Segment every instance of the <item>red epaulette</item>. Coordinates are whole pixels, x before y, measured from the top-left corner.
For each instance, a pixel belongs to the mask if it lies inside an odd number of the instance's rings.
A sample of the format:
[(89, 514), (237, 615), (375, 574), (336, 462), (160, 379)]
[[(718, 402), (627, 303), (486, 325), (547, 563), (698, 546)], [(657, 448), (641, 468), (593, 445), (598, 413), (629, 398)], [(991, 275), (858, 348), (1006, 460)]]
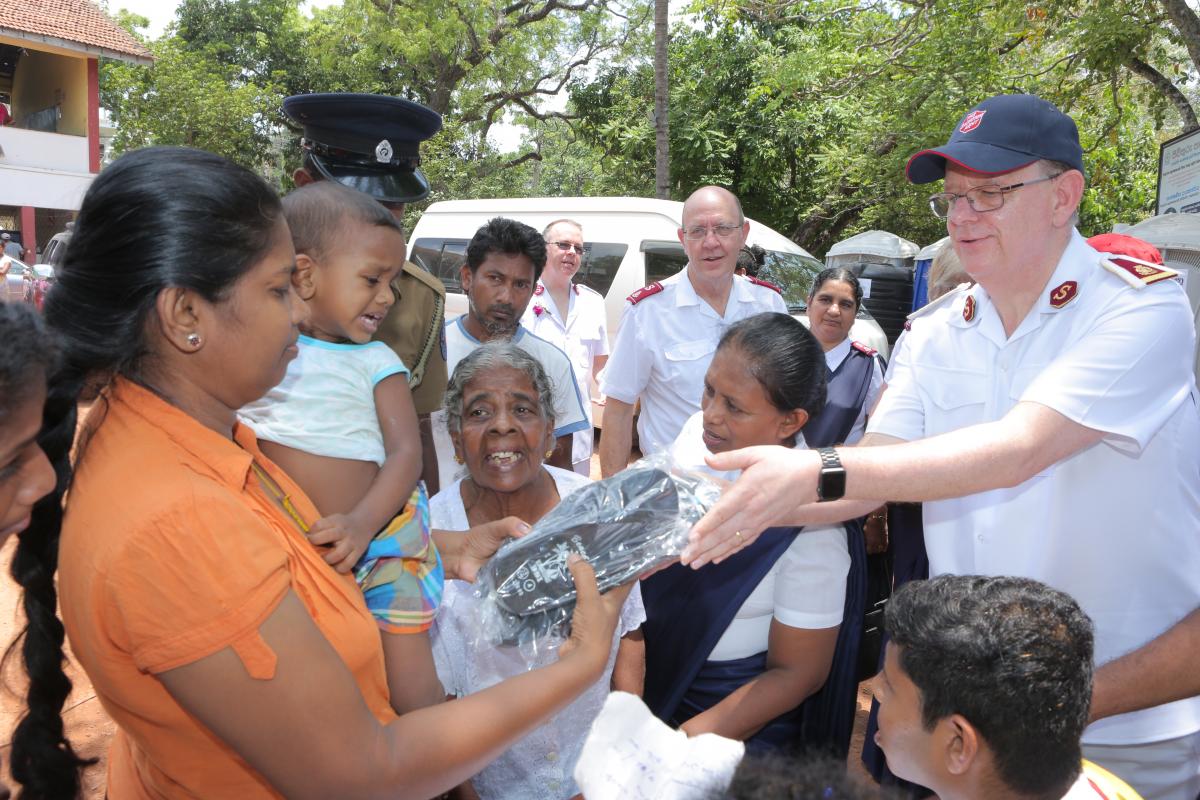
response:
[(749, 281), (754, 284), (768, 288), (781, 295), (782, 295), (782, 288), (770, 282), (760, 279), (756, 277), (746, 276)]
[(533, 294), (536, 296), (539, 296), (543, 294), (545, 290), (544, 285), (539, 283), (536, 287)]
[(659, 282), (655, 282), (636, 291), (627, 297), (627, 301), (634, 305), (647, 298), (663, 291), (664, 287)]
[(868, 356), (874, 356), (878, 353), (876, 350), (857, 341), (852, 341), (851, 344), (852, 348)]
[[(1111, 272), (1121, 275), (1110, 267), (1116, 267), (1128, 274), (1143, 286), (1147, 286), (1162, 281), (1176, 278), (1178, 274), (1175, 270), (1127, 256), (1114, 256), (1106, 260), (1106, 267)], [(1134, 284), (1127, 279), (1128, 283)]]

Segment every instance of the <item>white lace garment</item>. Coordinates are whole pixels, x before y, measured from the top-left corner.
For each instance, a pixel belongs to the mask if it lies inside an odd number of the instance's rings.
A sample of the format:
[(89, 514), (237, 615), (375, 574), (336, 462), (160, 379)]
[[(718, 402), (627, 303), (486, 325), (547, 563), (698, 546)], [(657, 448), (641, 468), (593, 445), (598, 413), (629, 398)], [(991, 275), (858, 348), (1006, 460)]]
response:
[[(471, 779), (482, 800), (566, 800), (579, 792), (572, 775), (593, 719), (598, 715), (608, 694), (620, 636), (637, 629), (646, 618), (639, 589), (636, 585), (624, 604), (607, 666), (600, 679), (568, 706), (525, 737)], [(448, 579), (432, 633), (433, 652), (438, 675), (448, 693), (461, 697), (485, 689), (503, 679), (527, 671), (525, 659), (516, 647), (496, 647), (477, 652), (470, 644), (478, 605), (471, 584)], [(430, 500), (432, 528), (444, 530), (466, 530), (469, 526), (460, 491), (461, 479), (446, 487)], [(587, 477), (546, 465), (561, 498), (589, 482)], [(558, 655), (549, 652), (532, 665), (536, 668), (554, 662)]]

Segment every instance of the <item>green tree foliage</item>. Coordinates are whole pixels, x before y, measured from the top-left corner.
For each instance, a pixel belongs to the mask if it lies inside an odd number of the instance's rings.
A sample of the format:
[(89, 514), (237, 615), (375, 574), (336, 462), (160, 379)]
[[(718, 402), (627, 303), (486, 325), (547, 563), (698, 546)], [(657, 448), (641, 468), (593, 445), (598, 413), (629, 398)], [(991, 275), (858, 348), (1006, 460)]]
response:
[(107, 63), (103, 72), (102, 96), (119, 127), (112, 146), (115, 153), (156, 144), (174, 144), (204, 149), (261, 169), (271, 149), (272, 126), (262, 110), (277, 107), (282, 97), (279, 87), (270, 83), (263, 86), (238, 80), (238, 67), (223, 65), (181, 46), (177, 40), (168, 38), (149, 44), (155, 59), (153, 68), (114, 62)]
[[(931, 0), (905, 3), (781, 2), (746, 0), (739, 4), (700, 0), (696, 22), (677, 25), (672, 40), (671, 170), (677, 198), (708, 182), (730, 186), (741, 196), (748, 214), (784, 232), (816, 254), (861, 229), (884, 228), (925, 244), (945, 234), (941, 223), (930, 215), (926, 203), (930, 188), (909, 186), (903, 168), (912, 152), (943, 142), (965, 109), (987, 96), (1004, 92), (1031, 92), (1058, 103), (1079, 122), (1091, 187), (1080, 214), (1083, 230), (1096, 231), (1146, 215), (1153, 200), (1158, 142), (1180, 130), (1172, 101), (1129, 67), (1132, 52), (1185, 87), (1189, 76), (1182, 37), (1173, 35), (1161, 6), (1148, 0), (1099, 4), (1059, 2), (1041, 6), (990, 0)], [(648, 66), (617, 65), (571, 92), (581, 131), (604, 151), (606, 162), (625, 172), (642, 173), (652, 169), (652, 127), (644, 112), (651, 100)], [(1130, 25), (1130, 17), (1160, 24)]]
[[(905, 0), (695, 0), (694, 17), (674, 25), (670, 46), (670, 189), (677, 199), (707, 182), (729, 186), (743, 198), (747, 212), (819, 254), (848, 234), (883, 227), (925, 244), (944, 232), (925, 205), (931, 187), (912, 187), (904, 181), (905, 160), (919, 149), (942, 142), (965, 109), (995, 92), (1034, 92), (1066, 108), (1079, 124), (1091, 186), (1081, 209), (1081, 227), (1090, 233), (1146, 215), (1153, 201), (1158, 144), (1196, 122), (1191, 103), (1200, 50), (1200, 21), (1183, 0)], [(351, 0), (304, 15), (297, 0), (182, 0), (174, 25), (150, 47), (159, 60), (148, 68), (106, 62), (102, 72), (102, 101), (118, 122), (117, 150), (154, 143), (188, 144), (214, 150), (261, 170), (285, 188), (298, 159), (297, 134), (283, 124), (279, 104), (286, 94), (319, 91), (379, 92), (415, 99), (443, 112), (446, 129), (422, 148), (435, 199), (546, 194), (654, 194), (654, 92), (648, 0)], [(516, 153), (498, 153), (487, 134), (500, 121), (525, 123), (531, 131)], [(571, 94), (566, 110), (549, 111), (545, 101), (565, 87)], [(145, 22), (125, 14), (122, 23), (134, 30)]]
[(153, 143), (201, 145), (267, 171), (286, 189), (288, 175), (299, 162), (296, 133), (285, 127), (279, 104), (287, 94), (339, 91), (383, 93), (421, 101), (444, 115), (446, 128), (428, 148), (425, 155), (437, 196), (459, 196), (476, 191), (516, 191), (533, 179), (527, 165), (541, 157), (533, 145), (514, 156), (497, 153), (487, 140), (490, 127), (513, 116), (540, 124), (562, 118), (561, 112), (545, 111), (542, 103), (599, 58), (622, 59), (645, 39), (641, 29), (650, 12), (646, 0), (515, 0), (506, 3), (459, 0), (351, 0), (316, 11), (310, 19), (299, 12), (299, 0), (182, 0), (173, 25), (151, 48), (158, 60), (152, 68), (106, 63), (104, 101), (122, 132), (114, 150)]

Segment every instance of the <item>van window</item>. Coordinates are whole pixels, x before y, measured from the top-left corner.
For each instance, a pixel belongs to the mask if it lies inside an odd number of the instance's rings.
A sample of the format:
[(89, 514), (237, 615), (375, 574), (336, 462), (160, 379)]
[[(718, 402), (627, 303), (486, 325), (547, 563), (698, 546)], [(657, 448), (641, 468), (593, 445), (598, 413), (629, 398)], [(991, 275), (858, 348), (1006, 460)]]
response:
[[(460, 269), (466, 260), (466, 250), (469, 240), (457, 239), (422, 238), (415, 241), (410, 260), (426, 269), (440, 279), (449, 292), (461, 293)], [(628, 248), (624, 243), (589, 242), (585, 244), (585, 258), (575, 280), (593, 289), (602, 295), (606, 294), (613, 281)]]
[(681, 271), (687, 264), (688, 258), (679, 241), (659, 240), (644, 240), (640, 248), (645, 255), (645, 277), (646, 285), (663, 280)]
[[(825, 267), (820, 261), (804, 255), (767, 250), (764, 265), (758, 277), (782, 287), (785, 302), (791, 311), (802, 310), (806, 307), (807, 296), (815, 277)], [(688, 259), (679, 241), (657, 240), (647, 240), (642, 243), (641, 249), (645, 254), (646, 284), (662, 280), (675, 274), (685, 267)]]
[(466, 261), (466, 249), (469, 239), (447, 239), (423, 238), (415, 241), (411, 253), (411, 260), (437, 277), (444, 285), (448, 292), (461, 293), (460, 268)]
[(824, 269), (824, 264), (816, 259), (804, 255), (767, 250), (763, 266), (759, 273), (759, 278), (782, 287), (785, 304), (794, 313), (807, 307), (807, 298), (816, 275)]
[(591, 288), (603, 296), (607, 294), (628, 249), (627, 245), (620, 243), (596, 242), (585, 242), (585, 254), (583, 262), (574, 280)]

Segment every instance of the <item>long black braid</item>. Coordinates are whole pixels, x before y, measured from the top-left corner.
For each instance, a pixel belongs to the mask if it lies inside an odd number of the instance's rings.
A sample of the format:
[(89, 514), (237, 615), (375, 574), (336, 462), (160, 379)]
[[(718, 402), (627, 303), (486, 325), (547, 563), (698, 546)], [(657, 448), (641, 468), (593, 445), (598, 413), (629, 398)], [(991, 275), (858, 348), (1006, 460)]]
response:
[(86, 441), (75, 443), (78, 407), (116, 374), (138, 380), (139, 365), (147, 353), (146, 328), (158, 294), (167, 287), (187, 287), (213, 303), (221, 299), (267, 248), (281, 215), (278, 197), (260, 177), (216, 155), (184, 148), (148, 148), (123, 156), (98, 175), (85, 196), (66, 256), (46, 300), (45, 321), (61, 348), (59, 363), (48, 376), (40, 444), (56, 473), (56, 489), (34, 506), (29, 527), (21, 534), (11, 573), (24, 590), (24, 608), (28, 623), (19, 646), (29, 678), (27, 711), (14, 732), (11, 774), (23, 787), (22, 800), (73, 798), (80, 793), (80, 767), (92, 762), (79, 758), (64, 735), (61, 711), (72, 685), (64, 672), (64, 627), (56, 613), (55, 575), (64, 513), (63, 501), (71, 483), (74, 465), (86, 450)]

